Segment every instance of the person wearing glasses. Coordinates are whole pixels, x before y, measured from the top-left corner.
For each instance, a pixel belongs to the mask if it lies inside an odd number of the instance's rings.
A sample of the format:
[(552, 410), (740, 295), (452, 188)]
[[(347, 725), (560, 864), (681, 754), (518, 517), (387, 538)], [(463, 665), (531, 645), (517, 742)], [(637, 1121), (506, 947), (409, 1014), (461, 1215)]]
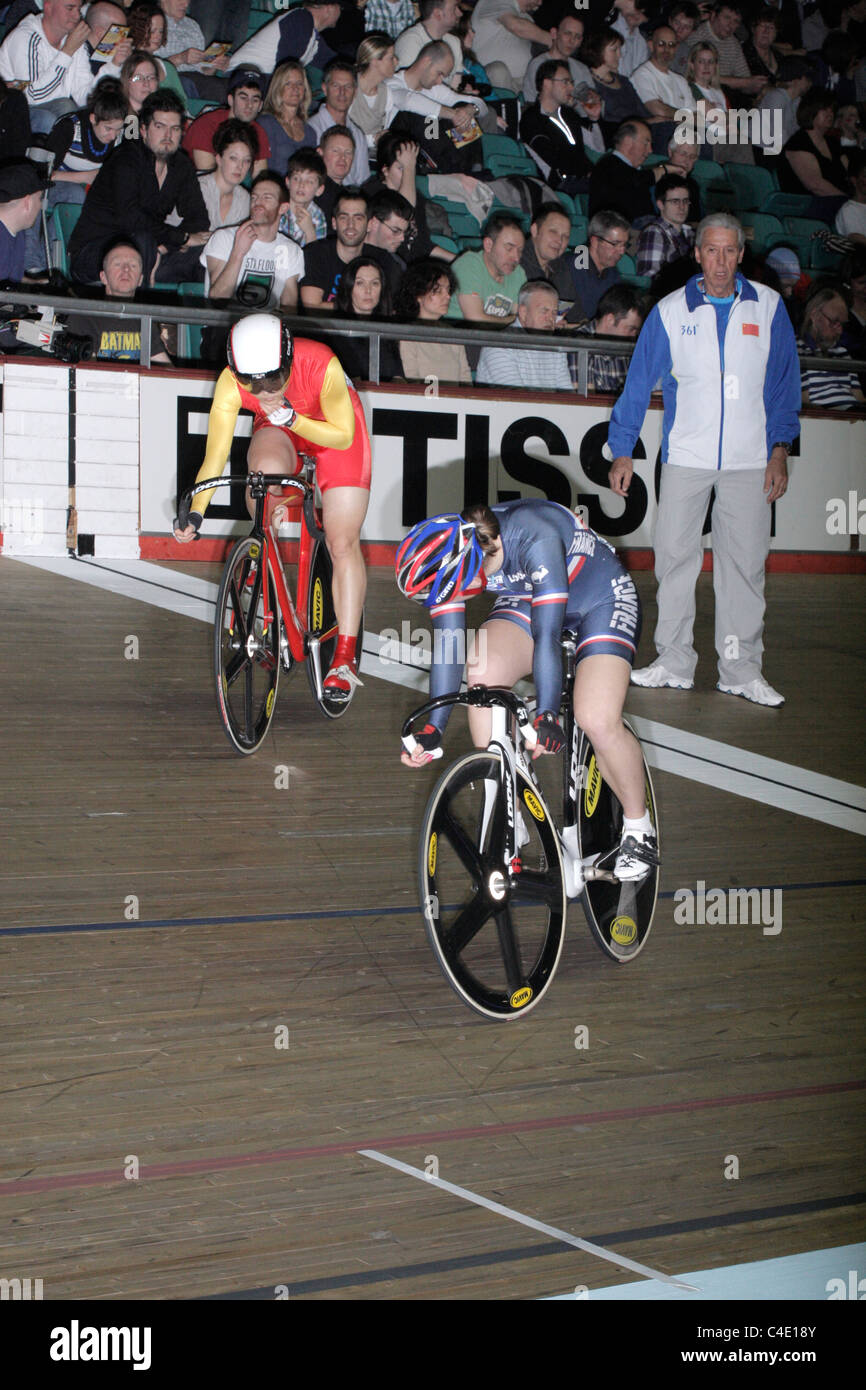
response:
[[(851, 357), (848, 350), (839, 342), (848, 325), (849, 311), (841, 290), (828, 286), (816, 291), (807, 302), (797, 343), (800, 355), (830, 356), (842, 359)], [(821, 409), (846, 410), (856, 409), (864, 403), (864, 396), (856, 374), (803, 368), (801, 374), (802, 406)]]
[(541, 64), (536, 73), (538, 101), (524, 108), (520, 123), (520, 139), (539, 164), (548, 184), (573, 196), (588, 190), (591, 165), (585, 150), (583, 139), (584, 122), (573, 108), (575, 85), (565, 60), (552, 59)]
[(672, 64), (678, 43), (674, 29), (663, 23), (654, 31), (649, 42), (650, 58), (632, 73), (630, 81), (653, 119), (652, 132), (655, 152), (664, 154), (674, 133), (674, 125), (679, 111), (695, 109), (696, 101), (685, 78), (673, 71)]
[(690, 255), (694, 245), (694, 229), (687, 224), (690, 198), (687, 180), (682, 176), (671, 174), (662, 177), (656, 187), (656, 200), (660, 215), (641, 229), (637, 247), (636, 274), (653, 277), (662, 267), (670, 262)]
[(607, 289), (621, 280), (617, 264), (629, 245), (630, 224), (626, 218), (616, 211), (607, 209), (597, 212), (590, 220), (588, 227), (587, 265), (579, 266), (576, 261), (574, 270), (575, 314), (569, 314), (569, 319), (590, 319), (594, 316), (600, 299)]
[[(333, 664), (323, 683), (330, 697), (349, 701), (358, 685), (356, 641), (366, 590), (366, 573), (360, 545), (360, 533), (369, 500), (371, 473), (371, 446), (361, 402), (334, 353), (321, 343), (295, 338), (276, 314), (256, 313), (239, 320), (228, 335), (227, 364), (217, 381), (209, 417), (206, 453), (195, 482), (221, 475), (229, 455), (240, 410), (253, 413), (253, 433), (247, 456), (248, 470), (288, 477), (296, 473), (300, 454), (315, 455), (326, 543), (334, 566), (333, 593), (339, 633)], [(184, 543), (196, 539), (213, 492), (199, 494), (185, 530), (173, 525), (175, 538)], [(275, 487), (266, 519), (276, 530), (288, 514)]]
[(120, 72), (120, 80), (122, 91), (126, 99), (128, 111), (124, 127), (124, 139), (137, 139), (139, 134), (138, 123), (139, 113), (146, 98), (156, 92), (160, 84), (159, 70), (156, 59), (143, 50), (133, 50), (122, 66)]

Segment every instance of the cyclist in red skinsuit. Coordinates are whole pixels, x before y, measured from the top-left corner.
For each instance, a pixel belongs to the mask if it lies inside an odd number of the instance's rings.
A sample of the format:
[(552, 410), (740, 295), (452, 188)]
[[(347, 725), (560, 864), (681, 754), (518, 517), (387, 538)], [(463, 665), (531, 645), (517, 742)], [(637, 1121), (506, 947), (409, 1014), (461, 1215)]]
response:
[[(326, 541), (334, 564), (333, 596), (340, 633), (333, 663), (324, 683), (330, 694), (350, 698), (358, 681), (355, 645), (366, 589), (366, 574), (360, 547), (360, 530), (368, 506), (371, 471), (370, 443), (361, 403), (333, 352), (322, 345), (301, 338), (294, 341), (276, 315), (258, 314), (236, 323), (229, 338), (229, 364), (218, 380), (210, 413), (206, 455), (196, 480), (219, 475), (228, 457), (239, 411), (246, 408), (254, 414), (253, 436), (248, 453), (248, 470), (287, 476), (297, 470), (291, 449), (316, 456)], [(213, 492), (203, 492), (184, 532), (175, 527), (177, 540), (193, 540)], [(275, 497), (270, 518), (278, 525), (282, 508)]]

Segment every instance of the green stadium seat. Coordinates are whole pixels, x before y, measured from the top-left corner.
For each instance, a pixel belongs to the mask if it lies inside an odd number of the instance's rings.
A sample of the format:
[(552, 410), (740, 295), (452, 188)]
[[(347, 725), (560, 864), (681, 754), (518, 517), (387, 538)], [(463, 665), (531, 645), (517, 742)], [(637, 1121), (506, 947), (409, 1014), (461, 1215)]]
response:
[(250, 38), (260, 29), (274, 17), (276, 12), (272, 5), (266, 3), (262, 5), (257, 5), (250, 9), (246, 39)]
[(818, 219), (813, 219), (792, 215), (784, 217), (784, 225), (785, 229), (799, 236), (807, 236), (811, 237), (814, 233), (828, 230), (828, 223)]
[(645, 292), (650, 288), (652, 277), (643, 275), (631, 274), (621, 274), (622, 281)]
[(69, 274), (67, 250), (69, 239), (82, 211), (83, 204), (71, 203), (58, 203), (51, 211), (51, 218), (53, 235), (52, 239), (57, 250), (58, 260), (58, 268), (62, 270), (65, 275)]
[(731, 184), (711, 183), (704, 186), (702, 193), (706, 208), (709, 213), (723, 212), (738, 215), (741, 205), (737, 191)]
[(691, 175), (699, 185), (702, 190), (706, 187), (713, 184), (720, 184), (730, 186), (726, 174), (724, 166), (711, 160), (698, 159), (693, 167)]
[(761, 166), (732, 163), (724, 165), (729, 182), (737, 194), (737, 207), (741, 210), (763, 210), (767, 200), (776, 189), (776, 183), (772, 174), (769, 170)]
[(578, 246), (582, 246), (587, 244), (588, 236), (588, 219), (584, 216), (577, 215), (572, 218), (571, 234), (569, 240), (569, 248), (572, 249)]
[(809, 264), (811, 269), (818, 271), (837, 272), (841, 269), (842, 257), (841, 253), (830, 251), (818, 238), (811, 243), (811, 256)]
[(764, 213), (781, 218), (788, 216), (806, 216), (812, 201), (811, 195), (806, 194), (802, 195), (778, 191), (774, 191), (767, 200), (765, 206), (761, 209)]
[(636, 275), (636, 264), (634, 258), (627, 253), (623, 254), (618, 263), (619, 274), (624, 278)]
[[(774, 244), (785, 241), (785, 229), (781, 221), (777, 217), (755, 212), (747, 212), (743, 218), (743, 222), (751, 248), (757, 254), (762, 254)], [(751, 228), (752, 234), (750, 238), (748, 234)]]

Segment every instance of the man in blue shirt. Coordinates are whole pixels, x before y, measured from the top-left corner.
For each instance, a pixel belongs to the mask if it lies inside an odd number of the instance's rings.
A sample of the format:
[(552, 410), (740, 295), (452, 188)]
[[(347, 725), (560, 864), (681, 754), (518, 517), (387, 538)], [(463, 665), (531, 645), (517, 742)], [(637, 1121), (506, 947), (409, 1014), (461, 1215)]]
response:
[(27, 159), (16, 159), (5, 162), (0, 168), (0, 281), (21, 282), (25, 268), (25, 239), (23, 233), (35, 224), (41, 213), (45, 184), (35, 163)]
[(664, 405), (661, 485), (654, 543), (658, 587), (657, 661), (631, 673), (634, 685), (692, 689), (697, 658), (693, 643), (696, 583), (703, 559), (702, 530), (709, 498), (714, 495), (712, 530), (719, 690), (766, 706), (781, 706), (784, 698), (763, 679), (764, 568), (770, 540), (771, 504), (787, 490), (787, 456), (799, 431), (800, 373), (793, 330), (781, 297), (765, 286), (747, 281), (739, 272), (744, 243), (743, 227), (729, 214), (711, 214), (698, 226), (695, 255), (702, 273), (654, 306), (639, 337), (623, 393), (612, 412), (608, 442), (613, 459), (609, 477), (612, 490), (625, 497), (633, 474), (632, 456), (654, 385), (661, 377)]

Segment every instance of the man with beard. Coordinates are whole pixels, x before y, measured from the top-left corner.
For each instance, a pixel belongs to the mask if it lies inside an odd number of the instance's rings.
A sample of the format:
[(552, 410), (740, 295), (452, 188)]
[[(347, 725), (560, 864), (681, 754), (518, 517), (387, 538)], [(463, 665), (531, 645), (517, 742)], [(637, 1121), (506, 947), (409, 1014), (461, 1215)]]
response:
[[(199, 263), (200, 248), (209, 240), (208, 216), (191, 160), (180, 149), (184, 108), (179, 98), (170, 90), (159, 90), (146, 98), (139, 114), (140, 139), (125, 141), (106, 160), (90, 188), (68, 246), (73, 280), (89, 284), (98, 281), (106, 244), (121, 235), (131, 238), (141, 251), (145, 281), (183, 282), (204, 278)], [(173, 226), (167, 220), (174, 210), (181, 220)]]
[(390, 281), (394, 259), (388, 252), (366, 243), (369, 214), (369, 204), (366, 196), (360, 188), (347, 187), (341, 190), (335, 203), (331, 223), (335, 234), (307, 245), (304, 250), (304, 282), (300, 292), (304, 309), (331, 311), (345, 266), (360, 255), (370, 256), (382, 266), (384, 276)]
[(249, 307), (295, 309), (298, 302), (298, 284), (304, 274), (303, 252), (296, 242), (278, 232), (279, 219), (289, 208), (289, 195), (283, 179), (276, 173), (266, 170), (254, 179), (251, 187), (249, 219), (237, 226), (219, 228), (210, 237), (200, 258), (206, 269), (206, 292), (211, 300), (235, 300)]

